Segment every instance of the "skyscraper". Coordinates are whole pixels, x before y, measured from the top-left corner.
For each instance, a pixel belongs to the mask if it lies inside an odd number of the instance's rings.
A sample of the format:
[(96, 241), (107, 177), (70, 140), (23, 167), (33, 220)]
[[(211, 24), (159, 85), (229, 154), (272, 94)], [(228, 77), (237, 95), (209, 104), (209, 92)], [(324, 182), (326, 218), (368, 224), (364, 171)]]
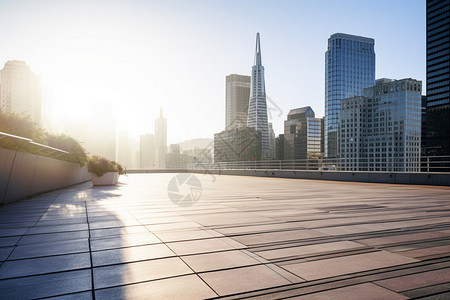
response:
[(223, 131), (214, 135), (214, 162), (250, 161), (259, 160), (261, 159), (261, 132), (251, 127), (241, 127)]
[(249, 76), (234, 74), (226, 76), (226, 130), (228, 130), (247, 126), (247, 120), (249, 103), (250, 91), (250, 87), (251, 77)]
[(1, 81), (0, 84), (0, 109), (6, 112), (29, 115), (33, 120), (39, 124), (41, 123), (41, 86), (39, 77), (31, 71), (28, 65), (22, 61), (15, 60), (11, 61), (8, 61), (0, 72)]
[(321, 127), (322, 123), (321, 118), (315, 118), (315, 114), (311, 107), (307, 106), (301, 108), (293, 109), (288, 113), (287, 120), (283, 123), (285, 124), (284, 135), (284, 159), (297, 159), (320, 158), (324, 155), (321, 152)]
[(375, 85), (375, 62), (374, 39), (340, 33), (337, 33), (330, 36), (328, 40), (328, 49), (325, 55), (325, 118), (324, 122), (325, 144), (325, 157), (331, 158), (338, 157), (339, 153), (339, 135), (341, 100), (346, 98), (363, 95), (363, 89)]
[(251, 90), (249, 104), (247, 126), (261, 132), (261, 143), (262, 159), (270, 157), (269, 138), (268, 120), (267, 113), (267, 107), (264, 74), (264, 67), (262, 66), (260, 42), (260, 36), (257, 32), (255, 54), (251, 77)]
[(129, 135), (128, 131), (120, 131), (118, 134), (117, 141), (116, 154), (117, 156), (116, 161), (118, 162), (128, 169), (134, 168), (137, 167), (134, 163), (133, 155), (134, 151), (133, 143), (132, 139)]
[(276, 150), (276, 140), (275, 133), (273, 128), (273, 124), (269, 122), (268, 124), (269, 130), (269, 154), (268, 158), (272, 159), (275, 158)]
[(365, 89), (364, 96), (353, 97), (342, 100), (341, 115), (341, 129), (340, 146), (341, 170), (370, 171), (419, 171), (420, 164), (421, 136), (421, 82), (410, 78), (400, 80), (384, 79), (377, 79), (375, 87)]
[(439, 156), (450, 155), (450, 64), (450, 20), (449, 16), (450, 12), (450, 1), (431, 0), (427, 0), (427, 15), (426, 19), (427, 27), (427, 83), (426, 133), (427, 131), (426, 141), (427, 155)]
[(160, 114), (159, 118), (155, 120), (155, 131), (156, 153), (156, 168), (160, 168), (161, 169), (165, 168), (165, 162), (167, 151), (167, 122), (165, 118), (163, 117), (162, 106), (160, 109)]
[(139, 164), (140, 168), (155, 168), (156, 148), (155, 140), (155, 136), (152, 134), (146, 134), (140, 136), (140, 162)]

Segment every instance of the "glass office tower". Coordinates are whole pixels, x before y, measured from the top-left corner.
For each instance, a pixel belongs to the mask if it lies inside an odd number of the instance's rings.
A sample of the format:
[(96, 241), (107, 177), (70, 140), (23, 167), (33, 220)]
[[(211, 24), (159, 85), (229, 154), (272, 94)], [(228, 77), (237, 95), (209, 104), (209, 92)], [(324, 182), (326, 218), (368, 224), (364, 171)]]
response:
[(339, 135), (341, 100), (347, 98), (363, 95), (363, 89), (375, 85), (375, 62), (374, 39), (339, 33), (330, 36), (328, 43), (328, 49), (325, 55), (325, 115), (324, 120), (325, 148), (325, 157), (330, 158), (335, 158), (339, 156)]
[(426, 154), (436, 156), (450, 155), (450, 111), (449, 107), (450, 97), (450, 20), (449, 16), (450, 12), (450, 1), (431, 0), (427, 0), (427, 83), (426, 81), (427, 91), (426, 126)]
[(284, 159), (288, 160), (299, 159), (316, 159), (324, 157), (321, 151), (321, 134), (322, 118), (315, 118), (315, 113), (310, 106), (290, 110), (288, 114), (287, 119), (284, 123)]

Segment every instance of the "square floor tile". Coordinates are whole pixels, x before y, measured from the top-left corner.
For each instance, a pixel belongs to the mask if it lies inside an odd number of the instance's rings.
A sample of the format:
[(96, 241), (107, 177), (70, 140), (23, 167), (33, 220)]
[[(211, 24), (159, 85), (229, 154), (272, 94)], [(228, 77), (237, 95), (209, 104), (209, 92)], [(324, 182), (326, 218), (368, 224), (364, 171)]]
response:
[(263, 265), (254, 266), (218, 271), (198, 274), (205, 282), (221, 296), (237, 293), (284, 285), (292, 283), (269, 268)]
[(178, 277), (158, 280), (142, 283), (123, 286), (106, 289), (98, 290), (95, 293), (96, 299), (104, 299), (106, 300), (121, 299), (201, 299), (217, 297), (217, 294), (213, 291), (196, 275), (188, 275)]
[(103, 267), (94, 268), (94, 284), (96, 289), (116, 286), (133, 283), (138, 283), (144, 281), (159, 279), (193, 273), (191, 269), (178, 257), (171, 257), (173, 258), (155, 259), (147, 261), (136, 262)]
[(127, 247), (144, 245), (160, 243), (162, 242), (152, 233), (146, 233), (144, 234), (133, 234), (117, 236), (116, 237), (91, 239), (91, 247), (92, 251), (105, 250), (110, 249)]
[(63, 294), (74, 293), (82, 291), (87, 291), (91, 289), (91, 271), (87, 269), (85, 270), (81, 270), (34, 276), (11, 279), (0, 280), (0, 294), (2, 299), (33, 299), (37, 298), (55, 296)]
[(398, 277), (374, 282), (376, 284), (394, 291), (400, 292), (419, 288), (429, 286), (450, 282), (450, 267), (442, 269), (426, 272)]
[(369, 300), (376, 300), (389, 299), (396, 300), (407, 299), (409, 298), (402, 295), (375, 285), (370, 283), (361, 284), (334, 289), (327, 291), (319, 292), (302, 296), (295, 297), (290, 299), (306, 300), (310, 299), (325, 300), (362, 300), (360, 299)]
[(284, 265), (283, 268), (307, 280), (312, 280), (347, 274), (393, 266), (417, 262), (417, 260), (383, 251), (374, 252), (340, 257), (300, 263), (289, 265)]
[(243, 267), (241, 266), (255, 265), (260, 264), (260, 262), (241, 251), (235, 250), (237, 251), (226, 251), (210, 253), (193, 255), (183, 256), (182, 258), (194, 271), (199, 272), (224, 269), (226, 268)]
[(242, 249), (246, 248), (245, 246), (235, 242), (231, 239), (227, 238), (215, 238), (211, 239), (196, 240), (179, 242), (166, 243), (176, 254), (181, 255), (185, 255), (203, 253), (211, 252), (228, 250), (237, 249)]
[(68, 233), (67, 232), (59, 233), (48, 233), (44, 234), (28, 235), (24, 236), (18, 241), (18, 245), (28, 244), (47, 243), (57, 242), (69, 240), (88, 239), (89, 237), (89, 233), (86, 229), (85, 231), (76, 231)]
[(89, 244), (87, 239), (81, 239), (79, 240), (75, 240), (55, 242), (49, 242), (37, 244), (20, 245), (16, 247), (10, 256), (9, 260), (29, 258), (49, 256), (76, 253), (89, 252)]
[(133, 247), (98, 251), (92, 252), (92, 260), (94, 266), (101, 266), (122, 263), (138, 261), (160, 258), (175, 256), (175, 255), (166, 245), (162, 244), (155, 244), (153, 245), (137, 246)]
[(273, 250), (261, 251), (255, 253), (263, 257), (266, 259), (277, 259), (290, 257), (310, 255), (313, 254), (329, 252), (350, 249), (362, 247), (363, 245), (348, 241), (343, 241), (341, 242), (336, 242), (317, 244), (311, 245), (290, 247), (277, 249)]
[(73, 270), (85, 268), (90, 268), (90, 258), (89, 253), (82, 253), (80, 254), (73, 254), (56, 256), (41, 258), (37, 258), (11, 261), (7, 261), (2, 264), (0, 268), (0, 279), (40, 274), (63, 271)]

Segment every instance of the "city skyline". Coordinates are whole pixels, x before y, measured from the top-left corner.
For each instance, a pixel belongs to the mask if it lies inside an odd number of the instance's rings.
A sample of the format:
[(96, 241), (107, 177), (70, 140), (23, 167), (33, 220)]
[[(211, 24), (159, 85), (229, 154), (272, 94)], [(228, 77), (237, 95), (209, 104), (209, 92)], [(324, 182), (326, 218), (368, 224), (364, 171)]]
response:
[[(113, 104), (119, 130), (127, 130), (134, 136), (154, 131), (152, 122), (145, 122), (147, 116), (157, 117), (160, 105), (166, 106), (165, 115), (168, 120), (168, 144), (199, 137), (209, 137), (223, 129), (225, 105), (225, 76), (231, 74), (250, 75), (254, 34), (259, 31), (264, 37), (265, 65), (270, 71), (266, 76), (268, 95), (282, 111), (281, 116), (271, 114), (275, 134), (282, 134), (283, 122), (289, 110), (296, 107), (311, 106), (319, 117), (324, 116), (324, 57), (328, 36), (338, 32), (367, 36), (375, 39), (377, 57), (376, 78), (415, 78), (425, 82), (425, 1), (380, 1), (376, 3), (351, 1), (344, 3), (329, 1), (305, 2), (257, 3), (258, 16), (246, 13), (256, 6), (251, 1), (238, 4), (198, 1), (188, 4), (176, 1), (164, 3), (132, 1), (125, 4), (100, 1), (93, 3), (83, 1), (59, 3), (55, 1), (42, 1), (38, 4), (30, 1), (0, 1), (1, 12), (0, 25), (4, 29), (0, 39), (3, 46), (0, 63), (15, 59), (25, 61), (43, 80), (44, 97), (55, 106), (54, 114), (61, 118), (86, 117), (86, 105), (100, 101)], [(175, 129), (186, 126), (186, 118), (197, 119), (203, 118), (189, 123), (189, 130), (182, 132)], [(209, 111), (204, 117), (202, 111)]]

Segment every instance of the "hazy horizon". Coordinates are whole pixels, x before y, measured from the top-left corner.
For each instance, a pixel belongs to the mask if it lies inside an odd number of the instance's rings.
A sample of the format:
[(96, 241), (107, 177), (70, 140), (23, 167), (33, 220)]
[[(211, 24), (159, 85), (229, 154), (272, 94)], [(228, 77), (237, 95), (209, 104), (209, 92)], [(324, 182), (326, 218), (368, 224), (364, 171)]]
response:
[(311, 105), (318, 118), (324, 115), (324, 58), (329, 35), (339, 32), (375, 38), (376, 66), (376, 78), (414, 78), (422, 81), (425, 89), (425, 0), (379, 1), (221, 1), (125, 1), (0, 1), (0, 41), (2, 46), (0, 61), (1, 69), (8, 60), (23, 60), (42, 78), (45, 106), (44, 118), (50, 118), (57, 127), (64, 121), (77, 122), (89, 116), (91, 107), (101, 105), (116, 118), (118, 130), (126, 130), (133, 136), (154, 132), (154, 121), (158, 116), (161, 105), (167, 118), (168, 144), (199, 138), (210, 138), (225, 128), (225, 77), (232, 73), (249, 75), (253, 61), (256, 32), (261, 34), (262, 63), (265, 68), (267, 94), (280, 109), (281, 117), (274, 113), (270, 117), (277, 135), (282, 133), (284, 120), (290, 109)]

